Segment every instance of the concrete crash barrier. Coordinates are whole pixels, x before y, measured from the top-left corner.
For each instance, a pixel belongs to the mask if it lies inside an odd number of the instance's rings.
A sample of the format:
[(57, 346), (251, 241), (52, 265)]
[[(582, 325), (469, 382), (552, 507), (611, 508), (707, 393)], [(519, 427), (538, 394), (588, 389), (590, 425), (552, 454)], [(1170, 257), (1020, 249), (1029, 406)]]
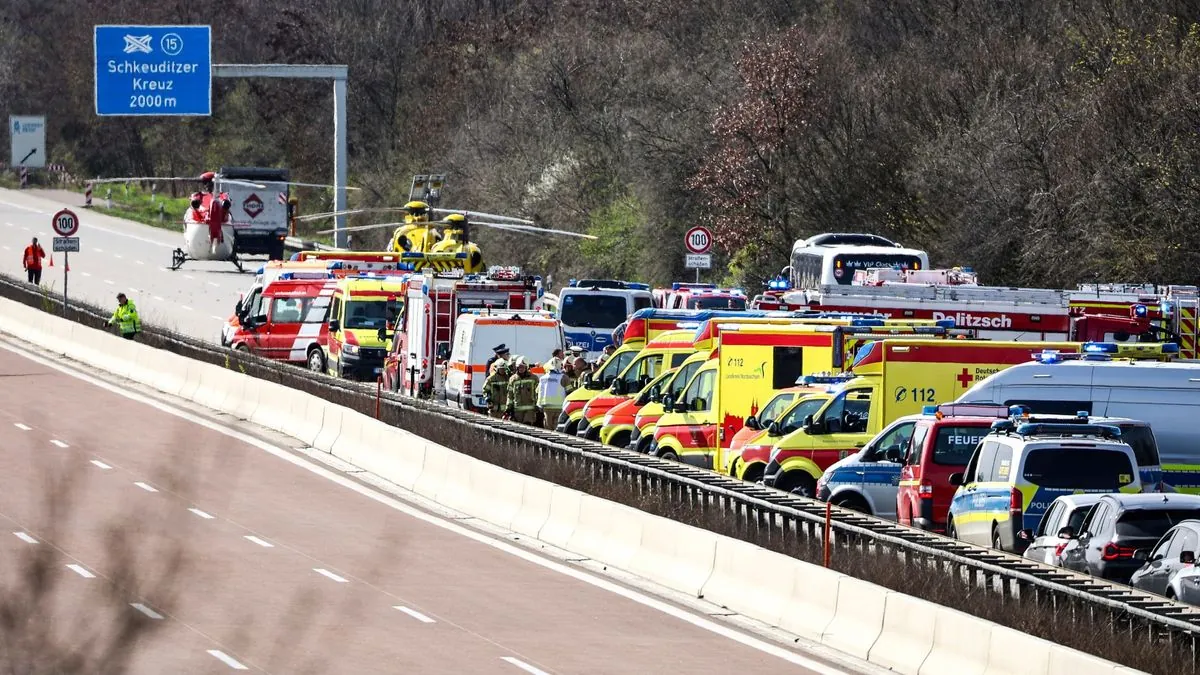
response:
[(1076, 675), (1083, 672), (1129, 675), (1138, 672), (1053, 643), (762, 548), (488, 464), (314, 396), (88, 328), (6, 299), (0, 299), (0, 331), (70, 358), (289, 435), (367, 471), (466, 514), (637, 575), (674, 590), (701, 597), (748, 617), (907, 675), (953, 674)]

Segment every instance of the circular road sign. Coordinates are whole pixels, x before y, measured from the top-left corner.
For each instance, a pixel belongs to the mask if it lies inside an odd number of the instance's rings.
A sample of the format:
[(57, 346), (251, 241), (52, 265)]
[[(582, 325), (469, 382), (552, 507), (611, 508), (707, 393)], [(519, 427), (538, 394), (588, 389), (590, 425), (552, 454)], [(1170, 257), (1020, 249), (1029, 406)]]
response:
[(52, 228), (56, 234), (62, 237), (68, 237), (72, 236), (78, 231), (79, 225), (79, 220), (77, 215), (69, 209), (63, 209), (52, 216)]
[(689, 253), (696, 254), (704, 254), (710, 251), (713, 242), (713, 238), (711, 232), (707, 227), (700, 226), (690, 228), (685, 235), (685, 245)]

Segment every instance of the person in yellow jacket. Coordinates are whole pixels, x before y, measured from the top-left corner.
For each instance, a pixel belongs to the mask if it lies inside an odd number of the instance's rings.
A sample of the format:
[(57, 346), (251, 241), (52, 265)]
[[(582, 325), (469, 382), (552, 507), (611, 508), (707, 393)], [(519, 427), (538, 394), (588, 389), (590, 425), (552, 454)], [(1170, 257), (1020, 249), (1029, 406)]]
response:
[(487, 398), (489, 414), (495, 418), (501, 418), (506, 414), (508, 406), (508, 384), (510, 373), (508, 361), (500, 359), (490, 365), (490, 373), (484, 384), (484, 392)]
[(508, 409), (513, 420), (525, 424), (535, 425), (537, 418), (537, 405), (539, 380), (530, 370), (529, 364), (523, 356), (516, 359), (516, 371), (509, 380), (508, 393)]
[(140, 318), (135, 305), (124, 293), (119, 293), (117, 297), (118, 305), (113, 315), (107, 323), (108, 326), (117, 325), (122, 337), (132, 340), (142, 329)]

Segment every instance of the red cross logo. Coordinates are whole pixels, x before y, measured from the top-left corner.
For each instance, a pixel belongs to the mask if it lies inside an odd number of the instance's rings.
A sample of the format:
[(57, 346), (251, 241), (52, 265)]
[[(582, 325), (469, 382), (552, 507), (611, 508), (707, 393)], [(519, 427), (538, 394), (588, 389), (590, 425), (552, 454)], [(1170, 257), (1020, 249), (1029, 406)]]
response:
[(964, 388), (968, 387), (970, 382), (974, 380), (974, 376), (969, 373), (968, 369), (964, 367), (961, 374), (959, 374), (956, 378)]

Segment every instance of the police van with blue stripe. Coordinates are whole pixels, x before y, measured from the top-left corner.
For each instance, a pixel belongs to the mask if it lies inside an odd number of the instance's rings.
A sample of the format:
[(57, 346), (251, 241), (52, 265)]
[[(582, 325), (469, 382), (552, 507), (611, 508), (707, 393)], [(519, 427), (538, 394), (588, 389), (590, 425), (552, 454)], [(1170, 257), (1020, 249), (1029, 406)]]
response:
[(585, 352), (585, 358), (590, 360), (598, 357), (605, 347), (616, 344), (613, 333), (634, 312), (655, 306), (653, 295), (648, 284), (613, 280), (584, 279), (580, 280), (571, 279), (567, 287), (562, 288), (557, 296), (546, 294), (545, 299), (546, 306), (551, 309), (562, 325), (567, 345), (571, 347), (581, 347)]

